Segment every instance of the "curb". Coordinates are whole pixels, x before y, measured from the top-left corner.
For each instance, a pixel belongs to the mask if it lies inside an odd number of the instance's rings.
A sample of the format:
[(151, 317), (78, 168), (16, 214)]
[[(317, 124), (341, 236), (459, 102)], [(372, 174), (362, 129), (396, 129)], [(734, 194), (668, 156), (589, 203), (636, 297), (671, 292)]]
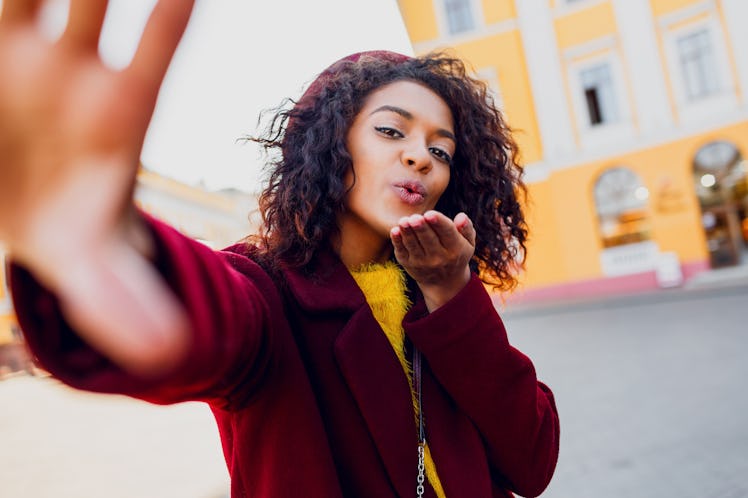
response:
[(640, 305), (656, 305), (661, 303), (692, 299), (716, 298), (735, 295), (748, 294), (748, 279), (735, 279), (733, 280), (706, 281), (693, 284), (689, 281), (684, 285), (679, 287), (658, 289), (634, 294), (622, 294), (593, 297), (574, 298), (566, 300), (541, 301), (512, 305), (510, 301), (505, 305), (495, 302), (496, 307), (501, 315), (506, 317), (537, 316), (565, 312), (606, 309)]

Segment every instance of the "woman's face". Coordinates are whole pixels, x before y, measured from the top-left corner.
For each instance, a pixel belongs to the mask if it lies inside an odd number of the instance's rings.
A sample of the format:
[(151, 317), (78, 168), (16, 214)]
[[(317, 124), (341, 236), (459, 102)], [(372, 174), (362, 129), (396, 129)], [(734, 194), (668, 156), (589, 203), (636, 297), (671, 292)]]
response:
[(369, 248), (389, 244), (389, 232), (401, 217), (433, 209), (450, 181), (450, 164), (456, 148), (452, 113), (443, 99), (425, 85), (411, 81), (397, 81), (381, 87), (370, 94), (352, 124), (347, 135), (347, 148), (352, 158), (352, 169), (346, 177), (347, 186), (351, 187), (346, 199), (345, 209), (338, 219), (343, 244), (350, 240)]

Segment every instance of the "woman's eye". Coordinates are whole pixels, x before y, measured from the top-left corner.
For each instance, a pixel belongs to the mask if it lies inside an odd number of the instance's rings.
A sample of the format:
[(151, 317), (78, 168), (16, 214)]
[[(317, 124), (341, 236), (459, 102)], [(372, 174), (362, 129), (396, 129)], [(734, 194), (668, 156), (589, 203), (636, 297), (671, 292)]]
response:
[(375, 127), (375, 130), (380, 133), (389, 137), (396, 138), (401, 138), (404, 136), (401, 132), (394, 128), (384, 126)]
[(436, 157), (446, 163), (451, 165), (452, 161), (452, 158), (449, 153), (448, 153), (442, 149), (434, 147), (430, 147), (430, 152)]

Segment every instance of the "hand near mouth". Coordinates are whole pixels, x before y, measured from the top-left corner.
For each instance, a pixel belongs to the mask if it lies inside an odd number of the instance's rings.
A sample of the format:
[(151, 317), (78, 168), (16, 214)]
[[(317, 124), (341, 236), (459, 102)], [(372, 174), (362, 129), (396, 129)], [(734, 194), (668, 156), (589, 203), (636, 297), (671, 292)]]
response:
[(390, 235), (394, 248), (395, 257), (412, 278), (416, 281), (423, 294), (429, 311), (433, 311), (453, 297), (466, 285), (470, 278), (470, 272), (468, 264), (474, 253), (476, 232), (470, 219), (466, 214), (460, 213), (452, 220), (443, 214), (436, 211), (427, 211), (424, 215), (416, 214), (401, 218), (396, 226), (391, 229)]

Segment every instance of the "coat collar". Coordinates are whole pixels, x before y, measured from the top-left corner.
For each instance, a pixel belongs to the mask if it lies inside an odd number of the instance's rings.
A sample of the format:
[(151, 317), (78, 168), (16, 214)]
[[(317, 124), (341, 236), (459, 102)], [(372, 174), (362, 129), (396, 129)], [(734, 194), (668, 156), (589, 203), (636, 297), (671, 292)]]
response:
[(364, 296), (346, 267), (335, 253), (328, 249), (321, 252), (317, 257), (315, 264), (318, 270), (311, 276), (299, 269), (286, 269), (285, 274), (287, 283), (291, 293), (303, 310), (315, 313), (346, 311), (353, 312), (367, 304)]

